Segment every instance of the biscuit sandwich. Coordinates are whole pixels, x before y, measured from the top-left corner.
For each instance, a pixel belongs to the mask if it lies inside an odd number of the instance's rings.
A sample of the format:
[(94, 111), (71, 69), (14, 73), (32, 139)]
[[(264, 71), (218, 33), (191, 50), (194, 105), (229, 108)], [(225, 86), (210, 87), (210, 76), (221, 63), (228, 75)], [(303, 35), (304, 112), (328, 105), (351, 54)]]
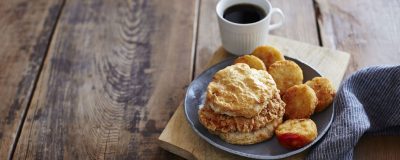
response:
[(273, 136), (275, 128), (282, 123), (282, 118), (284, 114), (285, 103), (281, 99), (276, 84), (266, 70), (258, 70), (250, 68), (248, 64), (238, 63), (227, 67), (217, 72), (213, 77), (207, 88), (206, 99), (204, 106), (199, 111), (199, 117), (200, 123), (208, 129), (210, 133), (215, 134), (228, 143), (245, 145), (258, 143), (269, 139)]

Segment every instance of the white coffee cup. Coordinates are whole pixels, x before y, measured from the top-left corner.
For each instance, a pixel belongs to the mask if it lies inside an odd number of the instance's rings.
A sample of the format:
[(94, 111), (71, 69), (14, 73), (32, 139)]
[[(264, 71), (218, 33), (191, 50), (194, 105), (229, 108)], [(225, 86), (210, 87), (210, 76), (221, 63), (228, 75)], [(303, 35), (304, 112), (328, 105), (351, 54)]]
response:
[[(279, 27), (283, 24), (285, 18), (283, 12), (278, 8), (273, 8), (268, 0), (220, 0), (217, 5), (216, 9), (221, 37), (223, 47), (229, 52), (235, 55), (242, 55), (251, 53), (255, 48), (259, 46), (268, 44), (267, 41), (269, 36), (269, 30), (275, 29)], [(239, 4), (251, 4), (259, 7), (265, 11), (266, 15), (263, 19), (253, 23), (242, 24), (236, 23), (226, 20), (223, 16), (225, 10), (230, 7)], [(270, 25), (271, 18), (274, 13), (278, 13), (280, 17), (279, 22)]]

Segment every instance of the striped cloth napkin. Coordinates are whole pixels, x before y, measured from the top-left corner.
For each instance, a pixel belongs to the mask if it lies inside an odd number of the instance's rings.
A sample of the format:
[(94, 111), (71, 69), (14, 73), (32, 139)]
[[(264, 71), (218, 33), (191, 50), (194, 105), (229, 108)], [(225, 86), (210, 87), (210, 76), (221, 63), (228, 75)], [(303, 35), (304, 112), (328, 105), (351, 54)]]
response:
[(333, 159), (348, 160), (353, 159), (353, 150), (359, 139), (365, 134), (394, 135), (400, 135), (400, 66), (387, 66), (383, 67), (374, 67), (363, 69), (355, 73), (343, 82), (337, 93), (334, 103), (335, 107), (335, 116), (330, 129), (322, 139), (312, 148), (310, 153), (307, 158), (308, 160)]

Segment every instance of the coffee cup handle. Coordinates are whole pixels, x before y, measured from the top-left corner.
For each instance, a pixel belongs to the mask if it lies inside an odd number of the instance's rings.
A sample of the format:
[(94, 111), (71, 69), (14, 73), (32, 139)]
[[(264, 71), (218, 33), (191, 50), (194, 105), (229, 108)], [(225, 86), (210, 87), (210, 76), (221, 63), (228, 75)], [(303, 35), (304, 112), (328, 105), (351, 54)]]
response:
[(270, 30), (273, 30), (283, 25), (284, 21), (285, 21), (285, 17), (281, 9), (277, 8), (272, 8), (271, 11), (271, 16), (272, 16), (276, 13), (278, 14), (280, 18), (279, 21), (273, 24), (270, 24)]

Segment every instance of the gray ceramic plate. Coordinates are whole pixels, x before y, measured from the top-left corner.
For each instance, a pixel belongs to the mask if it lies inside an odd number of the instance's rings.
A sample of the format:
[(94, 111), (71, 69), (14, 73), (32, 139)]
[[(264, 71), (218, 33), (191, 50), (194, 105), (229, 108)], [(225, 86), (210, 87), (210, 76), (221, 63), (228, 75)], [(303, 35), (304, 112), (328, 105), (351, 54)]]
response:
[[(224, 61), (211, 67), (196, 78), (189, 86), (185, 97), (184, 106), (186, 118), (194, 131), (202, 138), (214, 146), (225, 151), (238, 155), (251, 158), (262, 159), (275, 159), (284, 158), (301, 152), (313, 145), (316, 142), (326, 133), (332, 121), (334, 112), (334, 108), (332, 105), (322, 112), (314, 114), (311, 118), (316, 123), (318, 130), (318, 137), (311, 144), (296, 150), (289, 150), (281, 146), (278, 142), (275, 136), (269, 140), (261, 143), (250, 145), (235, 145), (227, 143), (215, 135), (209, 133), (205, 127), (201, 125), (198, 119), (198, 111), (200, 105), (204, 104), (205, 98), (205, 91), (214, 74), (218, 71), (232, 64), (234, 59), (233, 58)], [(304, 82), (318, 76), (322, 76), (317, 71), (308, 65), (296, 59), (285, 57), (286, 59), (294, 61), (302, 68), (304, 76)]]

